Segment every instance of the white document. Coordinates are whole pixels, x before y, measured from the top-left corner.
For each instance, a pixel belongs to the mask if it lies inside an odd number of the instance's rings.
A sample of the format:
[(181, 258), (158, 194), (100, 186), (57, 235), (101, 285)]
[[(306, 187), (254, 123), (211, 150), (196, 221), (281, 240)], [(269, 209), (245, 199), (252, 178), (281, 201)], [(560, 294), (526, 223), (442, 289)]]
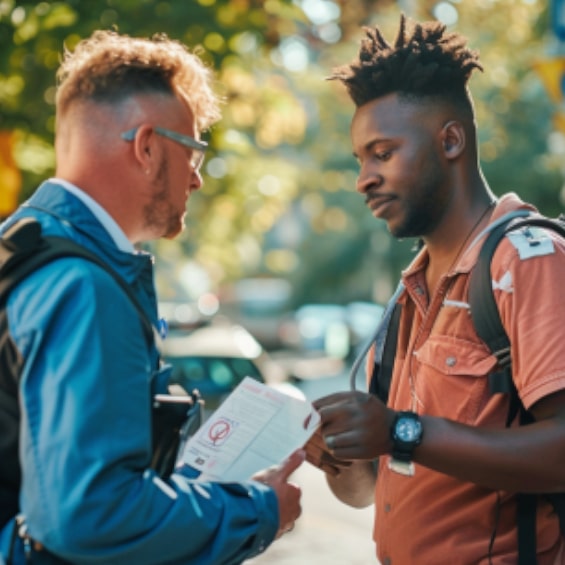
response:
[(314, 433), (320, 422), (319, 415), (310, 403), (290, 396), (248, 377), (246, 377), (194, 435), (189, 440), (184, 448), (183, 463), (200, 472), (198, 480), (228, 481), (233, 482), (248, 480), (256, 472), (280, 463), (296, 450), (302, 447)]

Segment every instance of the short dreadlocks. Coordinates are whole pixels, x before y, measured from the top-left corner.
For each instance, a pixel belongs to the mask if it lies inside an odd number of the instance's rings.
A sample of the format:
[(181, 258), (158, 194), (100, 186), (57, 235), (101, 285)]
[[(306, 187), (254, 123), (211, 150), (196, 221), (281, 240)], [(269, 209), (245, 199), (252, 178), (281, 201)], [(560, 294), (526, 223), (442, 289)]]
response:
[(357, 107), (388, 94), (397, 93), (402, 97), (415, 101), (426, 99), (440, 98), (464, 109), (471, 109), (471, 102), (466, 83), (474, 69), (483, 70), (479, 60), (478, 53), (467, 48), (465, 38), (457, 33), (446, 33), (446, 26), (439, 22), (430, 21), (419, 24), (408, 20), (403, 13), (400, 19), (400, 26), (394, 45), (390, 45), (384, 38), (378, 28), (365, 28), (366, 36), (361, 43), (358, 58), (348, 65), (336, 68), (329, 78), (341, 80), (345, 85), (352, 100)]

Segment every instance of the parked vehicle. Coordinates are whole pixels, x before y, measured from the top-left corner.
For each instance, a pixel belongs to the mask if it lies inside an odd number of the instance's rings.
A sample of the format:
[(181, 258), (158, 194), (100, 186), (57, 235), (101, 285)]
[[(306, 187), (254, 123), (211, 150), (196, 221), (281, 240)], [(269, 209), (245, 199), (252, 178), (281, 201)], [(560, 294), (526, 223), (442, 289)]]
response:
[(370, 337), (376, 328), (384, 309), (381, 305), (365, 301), (356, 301), (345, 305), (328, 303), (315, 304), (311, 303), (302, 305), (281, 321), (279, 328), (281, 341), (286, 347), (299, 352), (305, 358), (324, 356), (329, 359), (347, 361), (353, 360), (359, 350)]
[(207, 415), (217, 407), (241, 381), (246, 375), (299, 398), (304, 398), (299, 389), (287, 381), (288, 376), (282, 366), (273, 361), (255, 338), (243, 326), (230, 324), (203, 326), (183, 335), (172, 335), (163, 341), (162, 354), (164, 360), (172, 365), (171, 383), (180, 386), (188, 392), (198, 389), (205, 403), (205, 411)]

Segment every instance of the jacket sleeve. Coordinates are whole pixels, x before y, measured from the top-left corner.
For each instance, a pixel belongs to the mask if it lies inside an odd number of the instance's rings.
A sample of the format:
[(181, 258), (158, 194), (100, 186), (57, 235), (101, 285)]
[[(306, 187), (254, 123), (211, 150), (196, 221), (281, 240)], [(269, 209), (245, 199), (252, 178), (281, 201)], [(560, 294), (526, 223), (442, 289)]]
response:
[(151, 454), (150, 381), (151, 367), (150, 355), (133, 305), (106, 272), (83, 261), (64, 258), (46, 266), (27, 279), (11, 294), (8, 306), (9, 329), (25, 359), (21, 382), (22, 413), (20, 450), (23, 472), (21, 504), (32, 536), (52, 552), (76, 564), (152, 563), (235, 564), (261, 552), (272, 542), (278, 528), (278, 503), (273, 489), (253, 481), (241, 484), (195, 482), (177, 473), (164, 482), (148, 466)]

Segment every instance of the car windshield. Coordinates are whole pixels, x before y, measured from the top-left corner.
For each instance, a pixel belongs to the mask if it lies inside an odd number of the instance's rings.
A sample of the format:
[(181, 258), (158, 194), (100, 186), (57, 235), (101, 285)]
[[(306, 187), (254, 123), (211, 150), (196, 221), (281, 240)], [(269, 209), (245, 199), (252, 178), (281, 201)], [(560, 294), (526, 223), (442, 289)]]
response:
[(212, 358), (191, 356), (189, 357), (181, 357), (169, 358), (168, 361), (173, 367), (171, 382), (181, 385), (187, 391), (197, 388), (205, 398), (207, 394), (226, 393), (236, 387), (245, 376), (249, 376), (259, 381), (263, 382), (259, 369), (252, 361), (244, 358)]

